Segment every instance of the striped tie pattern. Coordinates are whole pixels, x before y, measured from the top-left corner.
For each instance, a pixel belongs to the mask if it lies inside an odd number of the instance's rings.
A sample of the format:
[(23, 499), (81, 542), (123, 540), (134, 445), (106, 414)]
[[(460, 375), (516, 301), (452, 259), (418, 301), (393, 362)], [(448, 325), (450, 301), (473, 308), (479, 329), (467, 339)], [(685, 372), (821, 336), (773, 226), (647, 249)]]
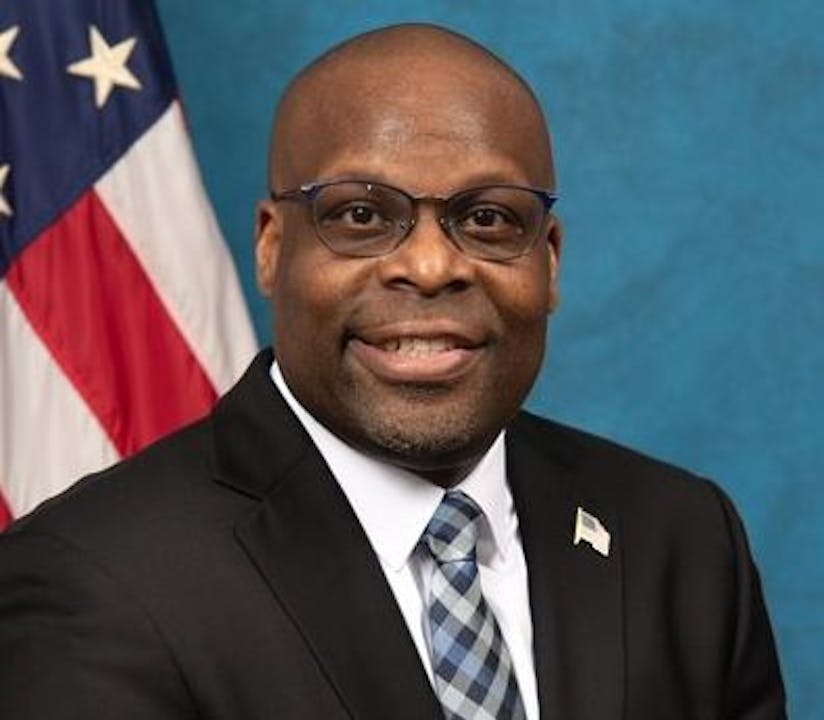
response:
[(510, 656), (499, 627), (482, 594), (476, 559), (476, 546), (481, 510), (466, 494), (455, 491), (446, 493), (420, 540), (431, 553), (437, 564), (432, 580), (428, 602), (428, 616), (435, 686), (447, 720), (524, 720), (525, 714)]

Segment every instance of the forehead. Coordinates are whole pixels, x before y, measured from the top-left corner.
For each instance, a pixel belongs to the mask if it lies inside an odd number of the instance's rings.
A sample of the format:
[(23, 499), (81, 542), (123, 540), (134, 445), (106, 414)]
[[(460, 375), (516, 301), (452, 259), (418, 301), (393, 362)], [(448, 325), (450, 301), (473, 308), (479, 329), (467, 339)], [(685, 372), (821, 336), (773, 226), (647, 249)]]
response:
[(542, 115), (528, 92), (516, 80), (485, 63), (435, 61), (431, 57), (405, 60), (365, 61), (342, 63), (299, 87), (278, 125), (274, 163), (278, 187), (354, 174), (405, 184), (412, 191), (442, 192), (474, 180), (515, 182), (548, 187), (553, 183), (550, 150)]

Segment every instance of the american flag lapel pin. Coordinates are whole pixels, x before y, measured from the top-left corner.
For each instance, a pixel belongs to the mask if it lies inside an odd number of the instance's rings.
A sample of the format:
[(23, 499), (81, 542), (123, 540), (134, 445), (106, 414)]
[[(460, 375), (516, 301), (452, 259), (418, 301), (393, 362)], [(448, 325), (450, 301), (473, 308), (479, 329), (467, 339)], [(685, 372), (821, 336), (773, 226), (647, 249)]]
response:
[(573, 544), (577, 545), (582, 541), (586, 542), (596, 551), (605, 557), (609, 556), (610, 542), (611, 538), (610, 534), (602, 524), (599, 519), (579, 506), (576, 512), (576, 517)]

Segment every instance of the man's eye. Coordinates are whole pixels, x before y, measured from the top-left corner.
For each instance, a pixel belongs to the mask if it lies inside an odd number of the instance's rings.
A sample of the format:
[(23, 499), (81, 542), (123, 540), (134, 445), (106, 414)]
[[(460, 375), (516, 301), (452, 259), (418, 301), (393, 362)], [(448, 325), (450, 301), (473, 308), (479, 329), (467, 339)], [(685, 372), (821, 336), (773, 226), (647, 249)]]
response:
[(491, 227), (501, 222), (503, 218), (499, 212), (489, 209), (481, 209), (476, 211), (472, 215), (472, 222), (481, 227)]
[(377, 209), (367, 204), (352, 204), (339, 208), (326, 216), (326, 222), (338, 225), (345, 225), (361, 227), (384, 225), (386, 221), (381, 215)]
[(507, 209), (502, 207), (477, 207), (464, 214), (460, 221), (461, 228), (467, 232), (503, 232), (515, 230), (520, 226), (515, 215)]
[(368, 225), (375, 219), (376, 215), (375, 211), (372, 208), (364, 206), (355, 206), (344, 212), (344, 218), (349, 220), (355, 224), (364, 225)]

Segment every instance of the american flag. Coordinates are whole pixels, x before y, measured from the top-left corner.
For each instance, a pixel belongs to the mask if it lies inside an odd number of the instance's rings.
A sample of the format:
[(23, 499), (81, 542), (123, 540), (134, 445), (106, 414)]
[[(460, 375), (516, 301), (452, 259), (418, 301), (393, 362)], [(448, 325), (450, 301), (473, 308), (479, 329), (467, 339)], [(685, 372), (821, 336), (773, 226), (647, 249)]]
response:
[(215, 398), (237, 378), (257, 347), (233, 264), (205, 195), (186, 130), (170, 60), (154, 5), (150, 0), (3, 0), (0, 4), (0, 527), (60, 490), (82, 474), (109, 464), (208, 411)]

